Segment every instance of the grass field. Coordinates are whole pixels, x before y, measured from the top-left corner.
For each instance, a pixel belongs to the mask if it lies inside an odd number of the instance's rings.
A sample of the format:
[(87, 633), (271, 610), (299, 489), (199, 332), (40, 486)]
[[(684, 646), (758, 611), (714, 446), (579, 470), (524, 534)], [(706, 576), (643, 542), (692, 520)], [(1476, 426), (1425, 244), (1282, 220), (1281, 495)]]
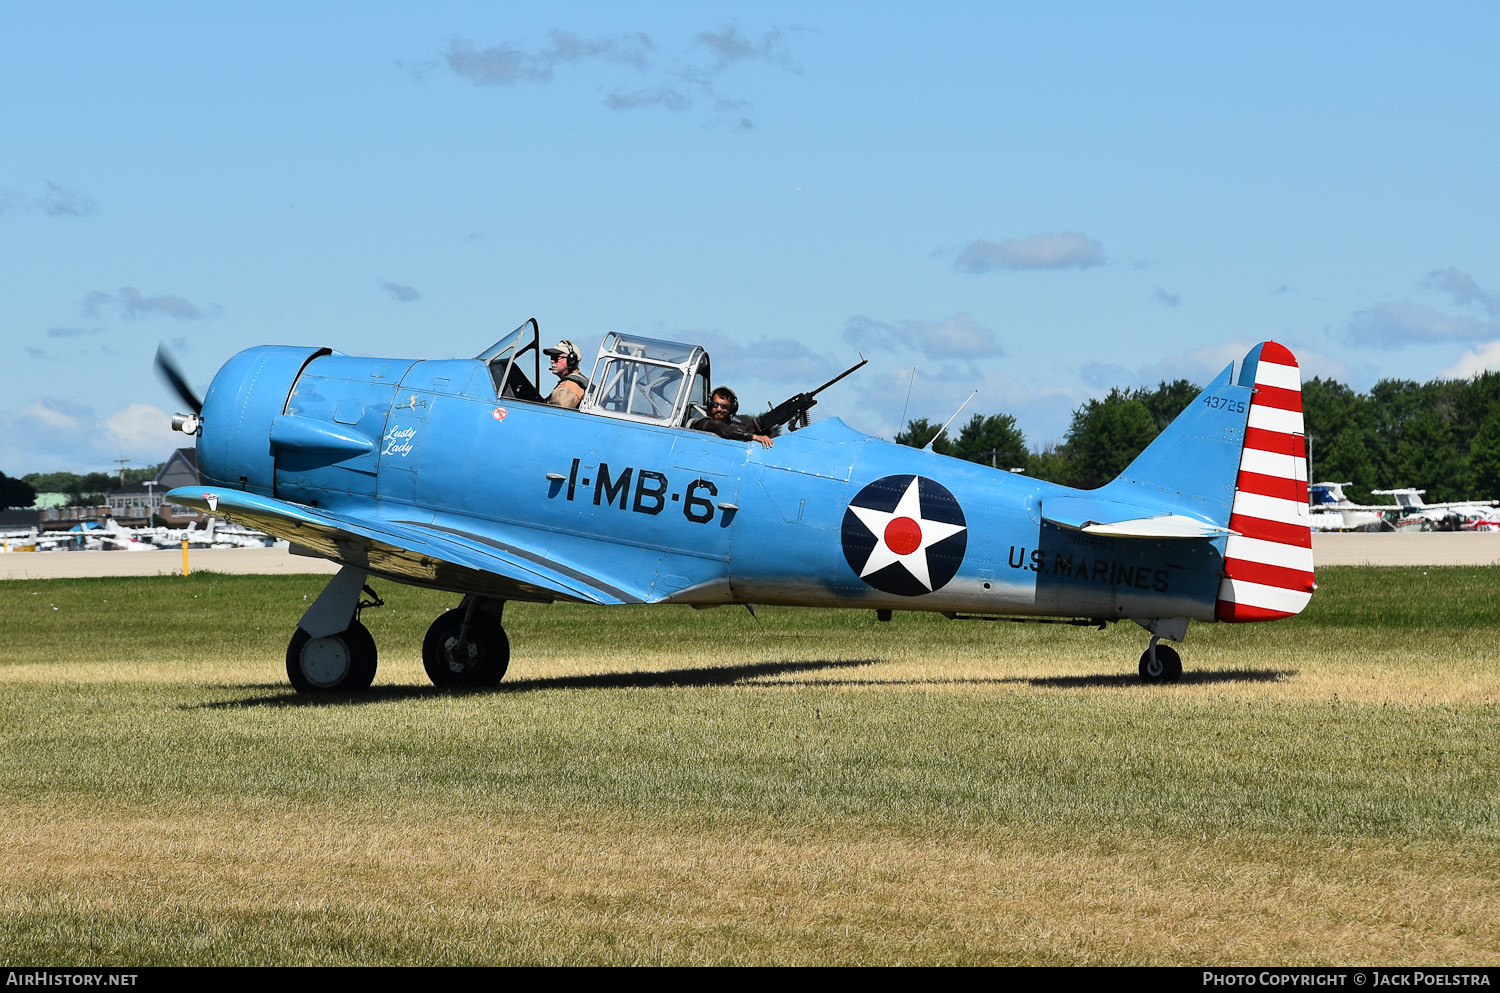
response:
[(911, 964), (1500, 963), (1500, 712), (1500, 605), (1493, 568), (1331, 568), (1305, 616), (1275, 625), (1193, 625), (1178, 686), (1145, 687), (1134, 674), (1144, 632), (947, 621), (913, 613), (879, 625), (868, 612), (711, 610), (508, 606), (512, 672), (496, 692), (441, 692), (426, 683), (417, 648), (426, 626), (453, 598), (385, 584), (388, 606), (364, 615), (383, 653), (374, 690), (358, 697), (298, 698), (285, 683), (282, 661), (289, 633), (326, 576), (17, 581), (0, 583), (0, 957), (11, 964), (907, 963)]

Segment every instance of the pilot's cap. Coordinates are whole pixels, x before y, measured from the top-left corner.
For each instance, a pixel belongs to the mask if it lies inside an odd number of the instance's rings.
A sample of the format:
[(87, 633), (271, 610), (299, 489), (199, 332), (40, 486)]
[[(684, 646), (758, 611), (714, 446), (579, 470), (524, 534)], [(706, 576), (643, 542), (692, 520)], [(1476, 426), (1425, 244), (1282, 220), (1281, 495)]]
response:
[(558, 342), (557, 346), (543, 350), (543, 353), (551, 357), (562, 355), (566, 356), (570, 366), (575, 366), (581, 361), (581, 356), (577, 347), (569, 340), (564, 339)]

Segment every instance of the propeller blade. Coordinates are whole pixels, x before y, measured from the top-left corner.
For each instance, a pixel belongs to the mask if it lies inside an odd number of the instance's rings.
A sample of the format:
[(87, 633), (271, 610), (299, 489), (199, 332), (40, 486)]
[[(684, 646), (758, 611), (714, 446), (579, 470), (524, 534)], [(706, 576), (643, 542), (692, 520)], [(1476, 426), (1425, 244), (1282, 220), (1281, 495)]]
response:
[(162, 345), (159, 345), (155, 357), (155, 366), (158, 373), (171, 385), (183, 402), (189, 406), (193, 414), (200, 415), (202, 411), (202, 402), (195, 394), (171, 356)]

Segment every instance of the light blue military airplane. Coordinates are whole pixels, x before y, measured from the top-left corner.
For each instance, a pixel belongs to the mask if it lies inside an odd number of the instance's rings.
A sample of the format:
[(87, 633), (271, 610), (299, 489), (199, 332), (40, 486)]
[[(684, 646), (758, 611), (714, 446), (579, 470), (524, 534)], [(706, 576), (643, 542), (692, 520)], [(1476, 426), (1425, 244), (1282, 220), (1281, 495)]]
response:
[[(378, 651), (359, 615), (380, 602), (367, 585), (373, 577), (452, 592), (463, 599), (433, 622), (422, 645), (424, 668), (438, 686), (485, 686), (503, 679), (511, 653), (501, 617), (507, 601), (690, 605), (765, 604), (872, 609), (883, 620), (897, 610), (935, 611), (954, 618), (1065, 618), (1077, 623), (1135, 620), (1150, 637), (1138, 667), (1146, 682), (1176, 682), (1182, 670), (1179, 654), (1160, 640), (1183, 641), (1190, 621), (1261, 621), (1293, 616), (1314, 589), (1299, 371), (1291, 352), (1271, 341), (1253, 347), (1237, 370), (1227, 367), (1117, 479), (1096, 490), (1082, 491), (876, 439), (829, 418), (783, 436), (770, 448), (687, 428), (710, 404), (710, 356), (699, 346), (612, 332), (604, 338), (578, 409), (547, 405), (540, 391), (542, 341), (534, 318), (473, 359), (421, 361), (348, 356), (328, 348), (264, 346), (241, 351), (219, 370), (201, 404), (169, 362), (159, 363), (193, 410), (173, 422), (196, 437), (201, 484), (169, 491), (168, 500), (287, 539), (296, 550), (343, 565), (302, 618), (286, 651), (288, 679), (301, 692), (358, 691), (372, 684)], [(800, 394), (780, 407), (804, 421), (815, 394)]]

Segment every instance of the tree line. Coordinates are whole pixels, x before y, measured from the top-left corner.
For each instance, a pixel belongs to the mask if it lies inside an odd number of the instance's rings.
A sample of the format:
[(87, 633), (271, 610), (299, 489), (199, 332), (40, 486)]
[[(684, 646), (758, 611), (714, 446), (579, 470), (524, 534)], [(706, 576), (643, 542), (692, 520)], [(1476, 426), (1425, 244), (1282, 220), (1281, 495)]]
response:
[[(1345, 492), (1358, 502), (1371, 501), (1369, 490), (1410, 486), (1425, 490), (1428, 502), (1500, 497), (1500, 373), (1487, 372), (1467, 380), (1382, 380), (1364, 394), (1336, 381), (1315, 378), (1302, 384), (1304, 418), (1309, 450), (1310, 481), (1329, 480), (1354, 483)], [(1082, 488), (1097, 488), (1115, 477), (1200, 393), (1200, 387), (1183, 378), (1151, 388), (1113, 388), (1103, 399), (1092, 399), (1076, 408), (1062, 443), (1029, 449), (1013, 415), (975, 414), (955, 432), (945, 433), (932, 447), (940, 453), (1005, 469), (1019, 469), (1036, 478)], [(942, 425), (917, 417), (894, 439), (898, 444), (924, 447)]]
[(1500, 372), (1485, 372), (1467, 380), (1435, 380), (1423, 383), (1406, 380), (1381, 380), (1365, 395), (1337, 382), (1316, 378), (1303, 384), (1304, 417), (1309, 444), (1313, 480), (1351, 481), (1356, 485), (1345, 492), (1359, 503), (1367, 500), (1369, 488), (1415, 487), (1426, 490), (1427, 502), (1500, 497)]
[(82, 474), (68, 472), (30, 473), (18, 478), (9, 477), (0, 471), (0, 509), (13, 508), (33, 507), (38, 493), (65, 493), (71, 506), (96, 506), (105, 503), (108, 493), (125, 485), (142, 483), (157, 476), (162, 464), (110, 473), (98, 472)]

